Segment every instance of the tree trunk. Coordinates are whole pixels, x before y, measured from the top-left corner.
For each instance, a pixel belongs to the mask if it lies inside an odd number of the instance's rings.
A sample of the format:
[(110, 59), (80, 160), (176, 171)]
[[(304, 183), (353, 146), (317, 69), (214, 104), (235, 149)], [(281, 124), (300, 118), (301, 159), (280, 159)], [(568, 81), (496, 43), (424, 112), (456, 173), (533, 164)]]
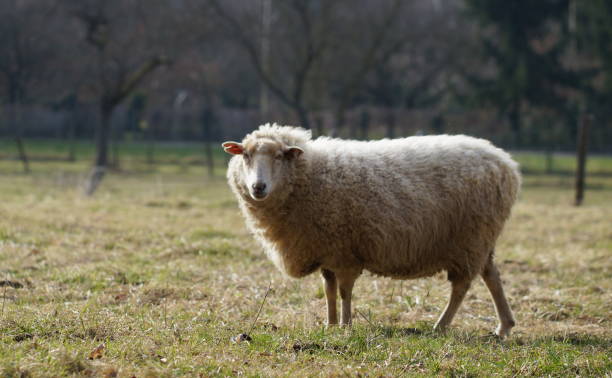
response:
[(151, 117), (148, 126), (146, 130), (147, 146), (147, 164), (151, 166), (155, 164), (155, 148), (157, 125), (162, 122), (162, 116), (156, 111)]
[(361, 138), (363, 140), (367, 140), (369, 136), (370, 115), (368, 111), (364, 110), (361, 114), (360, 122)]
[(20, 113), (19, 104), (13, 102), (10, 106), (10, 124), (14, 131), (14, 138), (16, 145), (19, 159), (22, 163), (24, 173), (30, 173), (29, 161), (25, 147), (23, 142), (22, 133), (22, 128), (20, 124), (21, 120)]
[(123, 139), (123, 126), (116, 123), (115, 127), (109, 127), (112, 132), (112, 138), (111, 149), (112, 153), (111, 166), (115, 169), (120, 169), (120, 152), (119, 150), (121, 142)]
[(553, 173), (553, 151), (550, 145), (551, 144), (547, 144), (545, 150), (545, 173), (549, 175)]
[(21, 136), (16, 136), (15, 139), (18, 151), (19, 159), (22, 161), (24, 173), (30, 173), (29, 161)]
[(353, 140), (357, 140), (358, 138), (358, 133), (359, 125), (354, 125), (356, 124), (351, 123), (349, 127), (349, 138)]
[(207, 164), (208, 172), (208, 176), (210, 177), (214, 177), (214, 157), (212, 149), (211, 143), (212, 142), (209, 141), (205, 142), (205, 152)]
[(513, 136), (513, 140), (514, 148), (519, 148), (521, 144), (521, 125), (522, 121), (521, 118), (520, 99), (516, 99), (513, 103), (510, 112), (509, 117), (510, 125)]
[(443, 116), (438, 114), (433, 117), (431, 121), (431, 129), (433, 130), (434, 134), (443, 134), (445, 129), (445, 120)]
[(152, 124), (149, 126), (152, 130), (148, 130), (147, 133), (148, 134), (147, 139), (148, 143), (147, 144), (147, 164), (151, 166), (155, 164), (154, 154), (155, 150), (155, 135)]
[(110, 130), (110, 124), (112, 112), (112, 109), (108, 109), (104, 108), (101, 112), (101, 119), (99, 127), (97, 131), (96, 138), (96, 151), (95, 166), (102, 167), (107, 167), (108, 163), (108, 150)]
[(386, 115), (386, 137), (390, 139), (396, 138), (395, 137), (396, 119), (395, 114), (393, 109), (388, 109)]
[(310, 129), (311, 128), (310, 123), (310, 121), (307, 110), (299, 106), (296, 110), (299, 120), (301, 125), (300, 126), (306, 129)]
[[(266, 74), (270, 72), (270, 32), (272, 21), (272, 7), (271, 0), (262, 0), (262, 17), (261, 22), (262, 26), (261, 41), (261, 69)], [(260, 116), (262, 124), (269, 122), (270, 112), (270, 95), (269, 90), (265, 84), (266, 83), (260, 82)]]
[(101, 117), (100, 122), (96, 131), (96, 154), (94, 164), (85, 187), (85, 194), (89, 196), (94, 194), (105, 175), (108, 164), (108, 149), (110, 129), (110, 122), (113, 110), (113, 107), (103, 105), (101, 111)]
[(75, 113), (71, 111), (68, 121), (68, 133), (67, 137), (68, 141), (68, 152), (67, 161), (72, 162), (76, 162), (76, 127), (77, 121)]
[(205, 108), (202, 116), (203, 138), (206, 159), (206, 163), (209, 177), (214, 177), (214, 157), (211, 144), (211, 132), (212, 112), (209, 108)]
[(333, 126), (331, 132), (331, 136), (334, 137), (338, 137), (342, 128), (343, 128), (345, 121), (345, 113), (344, 108), (340, 108), (336, 110), (336, 114), (335, 114)]
[(316, 131), (317, 133), (317, 137), (324, 135), (324, 121), (322, 116), (321, 115), (317, 115), (314, 120), (315, 124)]

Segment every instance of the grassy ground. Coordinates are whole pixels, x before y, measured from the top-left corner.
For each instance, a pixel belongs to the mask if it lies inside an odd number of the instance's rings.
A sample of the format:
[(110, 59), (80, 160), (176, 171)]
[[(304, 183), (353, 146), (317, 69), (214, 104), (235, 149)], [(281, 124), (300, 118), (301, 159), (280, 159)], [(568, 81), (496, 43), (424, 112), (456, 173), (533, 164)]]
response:
[[(386, 375), (563, 375), (610, 376), (612, 369), (612, 178), (591, 177), (584, 207), (572, 207), (572, 177), (527, 175), (523, 192), (498, 248), (498, 261), (518, 324), (509, 340), (500, 341), (488, 336), (497, 323), (491, 301), (481, 280), (475, 282), (449, 333), (440, 336), (430, 331), (445, 303), (450, 287), (442, 275), (414, 281), (395, 281), (366, 274), (355, 285), (355, 325), (350, 329), (324, 327), (324, 301), (320, 278), (314, 275), (298, 281), (282, 278), (246, 231), (236, 205), (222, 177), (206, 178), (204, 168), (196, 165), (163, 165), (152, 168), (135, 163), (109, 176), (94, 198), (84, 198), (78, 185), (86, 172), (86, 162), (34, 162), (32, 175), (20, 174), (17, 161), (0, 160), (0, 370), (8, 376), (31, 375), (163, 376), (168, 375)], [(246, 331), (253, 340), (236, 344), (229, 339)], [(257, 323), (252, 323), (270, 284), (271, 288)]]

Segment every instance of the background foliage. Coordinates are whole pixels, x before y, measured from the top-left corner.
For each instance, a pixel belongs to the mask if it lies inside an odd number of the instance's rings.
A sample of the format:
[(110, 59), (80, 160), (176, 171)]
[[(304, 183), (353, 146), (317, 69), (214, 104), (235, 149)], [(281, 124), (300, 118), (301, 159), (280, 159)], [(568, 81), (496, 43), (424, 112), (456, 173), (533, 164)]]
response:
[(0, 7), (0, 133), (5, 137), (92, 138), (98, 129), (106, 140), (218, 140), (238, 137), (265, 120), (314, 128), (315, 133), (361, 138), (391, 137), (419, 133), (462, 132), (486, 137), (506, 147), (573, 150), (577, 119), (581, 108), (597, 117), (591, 136), (591, 149), (609, 152), (612, 141), (609, 104), (612, 91), (612, 6), (605, 0), (584, 2), (565, 0), (528, 1), (474, 0), (380, 0), (288, 0), (228, 1), (160, 0), (4, 0)]

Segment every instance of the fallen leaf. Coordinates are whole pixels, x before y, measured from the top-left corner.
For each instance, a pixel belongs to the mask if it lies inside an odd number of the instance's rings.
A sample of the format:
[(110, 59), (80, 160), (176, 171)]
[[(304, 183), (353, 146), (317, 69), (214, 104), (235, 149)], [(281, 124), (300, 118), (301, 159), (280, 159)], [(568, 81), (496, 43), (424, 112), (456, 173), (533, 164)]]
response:
[(99, 359), (103, 357), (105, 348), (104, 342), (91, 351), (89, 355), (89, 359), (93, 360), (94, 359)]
[(273, 331), (277, 331), (279, 327), (272, 323), (265, 323), (262, 325), (264, 329), (270, 330)]
[(230, 339), (235, 343), (240, 343), (245, 341), (249, 342), (253, 340), (252, 339), (249, 335), (245, 333), (242, 333)]
[(120, 293), (116, 295), (115, 294), (114, 299), (116, 301), (123, 301), (127, 299), (128, 295), (125, 293)]

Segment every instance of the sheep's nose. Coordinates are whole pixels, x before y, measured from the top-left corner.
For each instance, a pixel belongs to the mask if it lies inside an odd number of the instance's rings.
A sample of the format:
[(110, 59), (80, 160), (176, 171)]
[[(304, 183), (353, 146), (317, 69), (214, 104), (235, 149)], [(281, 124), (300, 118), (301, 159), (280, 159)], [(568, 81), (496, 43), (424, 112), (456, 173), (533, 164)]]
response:
[(252, 187), (255, 192), (260, 193), (264, 192), (267, 186), (266, 183), (261, 182), (257, 182), (257, 183), (252, 184)]

